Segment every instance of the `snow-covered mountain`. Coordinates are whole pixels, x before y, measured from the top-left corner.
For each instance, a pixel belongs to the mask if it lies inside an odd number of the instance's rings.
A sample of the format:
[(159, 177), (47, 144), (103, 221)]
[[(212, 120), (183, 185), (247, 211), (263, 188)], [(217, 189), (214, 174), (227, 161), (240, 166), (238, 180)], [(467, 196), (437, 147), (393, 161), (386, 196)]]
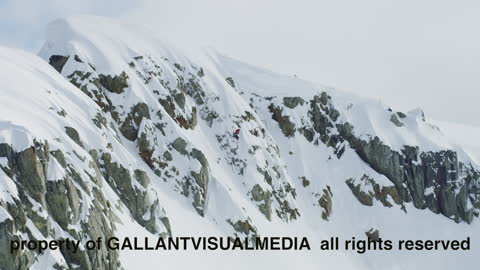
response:
[[(375, 230), (384, 239), (460, 239), (479, 236), (480, 188), (480, 170), (476, 148), (463, 149), (457, 137), (430, 123), (420, 109), (404, 113), (394, 111), (384, 104), (293, 77), (274, 73), (210, 51), (191, 56), (138, 27), (99, 17), (74, 17), (50, 23), (47, 39), (38, 57), (15, 49), (0, 48), (0, 239), (76, 239), (82, 242), (100, 237), (219, 236), (308, 236), (313, 244), (333, 236), (362, 239)], [(201, 252), (131, 251), (81, 250), (75, 253), (60, 251), (10, 253), (8, 241), (0, 242), (0, 269), (135, 269), (156, 266), (170, 268), (275, 268), (402, 269), (469, 267), (473, 265), (479, 247), (463, 252), (439, 251), (369, 251), (362, 255), (354, 251), (321, 251), (314, 245), (311, 251)], [(238, 140), (233, 134), (238, 128)]]

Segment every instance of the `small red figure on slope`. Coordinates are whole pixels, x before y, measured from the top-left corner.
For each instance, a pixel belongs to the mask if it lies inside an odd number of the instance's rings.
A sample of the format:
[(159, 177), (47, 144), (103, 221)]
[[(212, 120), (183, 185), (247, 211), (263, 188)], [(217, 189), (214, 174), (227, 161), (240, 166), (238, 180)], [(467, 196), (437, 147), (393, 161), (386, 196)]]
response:
[(239, 139), (240, 129), (236, 129), (234, 132), (233, 137), (237, 139)]

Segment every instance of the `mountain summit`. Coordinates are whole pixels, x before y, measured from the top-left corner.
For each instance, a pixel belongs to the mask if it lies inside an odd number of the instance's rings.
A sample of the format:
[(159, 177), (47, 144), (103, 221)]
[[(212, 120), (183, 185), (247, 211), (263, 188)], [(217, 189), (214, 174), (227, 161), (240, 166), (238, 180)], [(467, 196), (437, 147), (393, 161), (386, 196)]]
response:
[[(0, 238), (11, 240), (52, 239), (74, 239), (81, 242), (79, 251), (59, 250), (41, 253), (28, 250), (11, 254), (8, 244), (1, 242), (0, 263), (2, 269), (133, 269), (152, 264), (173, 268), (220, 266), (238, 268), (260, 266), (269, 268), (335, 266), (350, 269), (418, 268), (419, 258), (408, 253), (369, 253), (359, 256), (355, 251), (333, 255), (314, 247), (308, 253), (250, 254), (247, 259), (237, 254), (183, 255), (191, 260), (178, 260), (171, 254), (128, 251), (86, 250), (85, 245), (88, 240), (116, 237), (220, 236), (243, 237), (252, 240), (260, 236), (308, 236), (313, 244), (334, 235), (345, 238), (428, 239), (462, 238), (479, 234), (478, 219), (480, 204), (480, 167), (465, 151), (431, 124), (420, 109), (404, 113), (395, 111), (384, 104), (293, 77), (277, 74), (213, 52), (198, 57), (190, 56), (138, 27), (99, 17), (74, 17), (50, 23), (46, 41), (38, 57), (18, 50), (0, 48), (0, 116)], [(464, 256), (455, 253), (448, 257), (439, 251), (428, 254), (438, 269), (468, 266), (475, 258), (474, 250)]]

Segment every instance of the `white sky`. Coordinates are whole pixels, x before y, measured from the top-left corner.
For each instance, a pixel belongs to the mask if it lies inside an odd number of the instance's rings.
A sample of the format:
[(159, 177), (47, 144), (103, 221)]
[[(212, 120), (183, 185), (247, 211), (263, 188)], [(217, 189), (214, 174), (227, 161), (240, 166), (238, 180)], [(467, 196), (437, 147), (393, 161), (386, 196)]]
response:
[(173, 1), (157, 0), (102, 0), (65, 1), (57, 0), (32, 1), (22, 0), (0, 0), (0, 45), (18, 47), (37, 52), (42, 43), (46, 24), (56, 18), (76, 14), (91, 14), (115, 17), (145, 25), (171, 41), (190, 46), (210, 46), (232, 57), (276, 71), (316, 81), (362, 95), (378, 98), (398, 110), (407, 110), (421, 106), (428, 116), (441, 120), (480, 125), (480, 108), (477, 104), (480, 98), (480, 26), (480, 2), (464, 0), (311, 0), (255, 0), (177, 0)]

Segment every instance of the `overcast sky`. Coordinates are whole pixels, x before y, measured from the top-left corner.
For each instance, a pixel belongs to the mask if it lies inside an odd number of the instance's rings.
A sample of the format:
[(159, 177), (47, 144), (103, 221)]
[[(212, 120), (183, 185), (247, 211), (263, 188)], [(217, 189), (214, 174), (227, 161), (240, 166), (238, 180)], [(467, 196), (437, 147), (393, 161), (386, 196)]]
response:
[(271, 0), (244, 0), (240, 1), (220, 0), (136, 0), (88, 0), (76, 1), (54, 0), (31, 1), (21, 0), (0, 0), (0, 45), (21, 48), (36, 53), (42, 45), (46, 24), (55, 18), (78, 14), (89, 14), (113, 17), (145, 25), (171, 41), (190, 46), (210, 46), (232, 57), (276, 71), (312, 80), (362, 95), (381, 99), (395, 109), (404, 111), (421, 106), (427, 115), (436, 119), (471, 124), (480, 125), (480, 73), (480, 2), (463, 0), (446, 1), (442, 0), (299, 0), (293, 1)]

